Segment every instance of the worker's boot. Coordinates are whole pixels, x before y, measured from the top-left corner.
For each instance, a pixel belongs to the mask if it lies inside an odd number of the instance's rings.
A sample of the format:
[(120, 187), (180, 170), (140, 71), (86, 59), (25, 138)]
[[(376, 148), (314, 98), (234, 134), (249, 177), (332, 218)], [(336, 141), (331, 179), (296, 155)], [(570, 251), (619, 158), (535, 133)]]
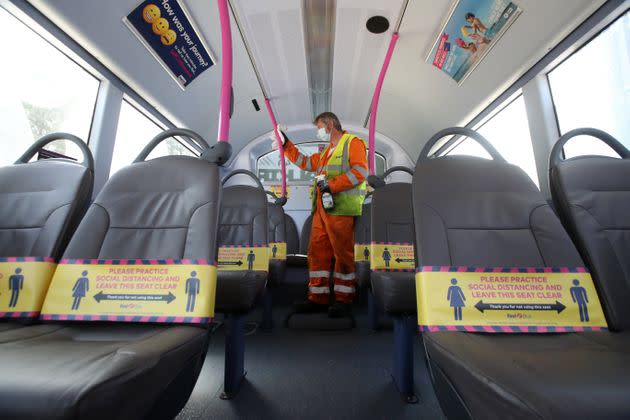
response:
[(294, 313), (310, 313), (321, 312), (326, 309), (326, 305), (321, 305), (314, 302), (308, 299), (304, 301), (299, 301), (294, 303)]
[(351, 304), (347, 304), (338, 301), (331, 305), (328, 310), (328, 314), (329, 318), (336, 318), (351, 317), (352, 315)]

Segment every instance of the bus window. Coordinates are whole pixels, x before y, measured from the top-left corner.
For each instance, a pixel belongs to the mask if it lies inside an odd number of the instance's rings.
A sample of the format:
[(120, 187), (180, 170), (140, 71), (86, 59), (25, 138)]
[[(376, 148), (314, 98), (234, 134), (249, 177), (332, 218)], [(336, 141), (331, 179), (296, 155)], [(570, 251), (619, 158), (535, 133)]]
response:
[[(88, 141), (97, 94), (100, 82), (76, 63), (6, 11), (0, 7), (0, 26), (15, 42), (3, 42), (3, 56), (8, 60), (0, 66), (0, 135), (2, 151), (0, 155), (0, 165), (12, 164), (34, 141), (47, 134), (58, 131), (68, 132)], [(50, 151), (74, 158), (81, 158), (81, 153), (77, 147), (66, 141), (58, 141), (46, 146)]]
[[(164, 129), (127, 101), (123, 100), (119, 118), (114, 149), (110, 171), (110, 176), (123, 167), (129, 165), (152, 138)], [(168, 155), (195, 155), (192, 151), (177, 140), (169, 138), (158, 145), (151, 153), (147, 159)]]
[[(519, 96), (476, 129), (476, 130), (488, 140), (507, 161), (521, 167), (530, 177), (535, 184), (539, 186), (537, 172), (525, 106), (522, 95)], [(448, 153), (452, 155), (469, 155), (490, 158), (488, 154), (476, 141), (467, 138)]]
[[(257, 161), (257, 174), (261, 182), (268, 184), (276, 184), (282, 181), (278, 150), (274, 150), (259, 157)], [(312, 172), (302, 171), (287, 159), (285, 159), (287, 175), (287, 184), (300, 185), (312, 184), (315, 174)], [(299, 143), (297, 146), (301, 153), (307, 156), (316, 153), (321, 153), (327, 144), (319, 142)], [(386, 166), (385, 158), (381, 155), (377, 153), (375, 155), (376, 169), (375, 171), (377, 175), (381, 175), (385, 172)]]
[[(630, 119), (628, 113), (630, 102), (630, 12), (626, 12), (605, 30), (551, 71), (548, 75), (561, 134), (580, 127), (592, 127), (604, 130), (623, 143), (626, 147), (630, 146)], [(612, 156), (618, 156), (609, 147), (594, 138), (581, 136), (569, 141), (564, 148), (566, 158), (587, 154), (598, 154)]]

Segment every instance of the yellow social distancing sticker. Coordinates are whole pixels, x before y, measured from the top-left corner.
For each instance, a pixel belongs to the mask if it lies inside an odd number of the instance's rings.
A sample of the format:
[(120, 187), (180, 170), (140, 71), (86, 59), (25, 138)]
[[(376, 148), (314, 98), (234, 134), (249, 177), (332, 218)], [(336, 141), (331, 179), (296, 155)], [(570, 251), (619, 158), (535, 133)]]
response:
[(273, 260), (286, 260), (287, 250), (287, 246), (286, 242), (273, 242), (269, 244), (269, 258)]
[(411, 271), (415, 271), (415, 264), (414, 247), (412, 244), (390, 243), (372, 243), (370, 248), (371, 268), (373, 270), (388, 270)]
[(0, 259), (0, 318), (34, 318), (38, 317), (51, 280), (55, 271), (56, 264), (52, 258), (32, 257), (7, 257)]
[(418, 310), (418, 322), (421, 330), (434, 331), (448, 331), (453, 330), (491, 332), (553, 332), (596, 331), (606, 329), (607, 325), (591, 276), (584, 268), (482, 268), (460, 267), (423, 267), (416, 274), (416, 287)]
[(216, 267), (204, 260), (63, 260), (57, 267), (42, 309), (42, 320), (53, 320), (180, 323), (209, 323), (214, 315), (216, 288)]
[[(269, 261), (269, 246), (257, 246), (253, 247), (243, 246), (225, 246), (218, 249), (218, 269), (221, 271), (240, 271), (244, 270), (255, 271), (268, 271)], [(285, 249), (285, 257), (286, 255), (286, 247)]]
[(364, 262), (369, 263), (370, 261), (370, 254), (371, 256), (370, 248), (370, 244), (365, 244), (355, 243), (354, 250), (355, 263), (356, 262)]

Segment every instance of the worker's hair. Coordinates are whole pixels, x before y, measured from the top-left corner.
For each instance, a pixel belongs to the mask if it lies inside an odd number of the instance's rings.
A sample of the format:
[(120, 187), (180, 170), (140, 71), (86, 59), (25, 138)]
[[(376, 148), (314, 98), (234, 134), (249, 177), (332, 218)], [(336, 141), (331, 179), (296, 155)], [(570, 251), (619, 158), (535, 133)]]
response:
[(468, 20), (469, 18), (473, 18), (473, 19), (475, 18), (475, 14), (469, 12), (469, 13), (466, 14), (465, 19)]
[(335, 129), (339, 131), (342, 131), (342, 127), (340, 122), (338, 118), (334, 113), (330, 112), (323, 112), (316, 117), (313, 123), (316, 125), (319, 121), (323, 122), (325, 124), (329, 124), (327, 123), (332, 122)]

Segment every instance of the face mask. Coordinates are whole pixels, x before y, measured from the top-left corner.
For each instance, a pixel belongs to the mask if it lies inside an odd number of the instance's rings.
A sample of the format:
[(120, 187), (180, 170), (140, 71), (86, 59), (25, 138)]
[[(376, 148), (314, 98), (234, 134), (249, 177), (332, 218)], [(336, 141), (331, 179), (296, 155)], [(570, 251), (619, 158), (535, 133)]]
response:
[(330, 133), (327, 133), (325, 128), (323, 127), (318, 129), (317, 134), (318, 139), (322, 140), (320, 141), (329, 142), (330, 140)]

